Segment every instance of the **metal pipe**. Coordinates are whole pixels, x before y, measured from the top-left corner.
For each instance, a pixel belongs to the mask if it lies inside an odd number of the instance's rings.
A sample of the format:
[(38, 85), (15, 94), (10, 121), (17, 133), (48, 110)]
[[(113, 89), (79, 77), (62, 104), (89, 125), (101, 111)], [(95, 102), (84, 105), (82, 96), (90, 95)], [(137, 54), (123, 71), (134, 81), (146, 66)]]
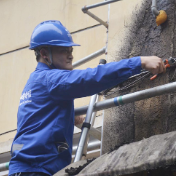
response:
[[(91, 126), (91, 124), (90, 124), (94, 109), (94, 106), (99, 99), (98, 96), (98, 94), (93, 94), (95, 95), (92, 95), (90, 100), (89, 107), (88, 107), (86, 116), (85, 121), (83, 124), (82, 128), (82, 132), (80, 138), (78, 146), (74, 160), (74, 162), (76, 162), (80, 160), (81, 160), (82, 156), (86, 156), (87, 152), (87, 142), (89, 138), (88, 135), (89, 129)], [(100, 59), (99, 65), (106, 64), (106, 60), (104, 59)]]
[[(97, 113), (95, 112), (92, 113), (91, 121), (90, 122), (92, 128), (94, 125), (95, 120), (96, 116)], [(98, 102), (99, 102), (101, 97), (97, 94), (96, 104)]]
[(85, 120), (85, 123), (90, 123), (91, 119), (94, 106), (95, 103), (97, 99), (97, 94), (96, 94), (92, 96), (90, 102), (89, 106)]
[[(105, 115), (104, 117), (105, 112), (103, 109), (103, 116), (102, 114), (103, 117), (101, 131), (101, 140), (100, 153), (100, 157), (103, 153), (103, 148), (104, 134), (104, 123)], [(103, 98), (105, 98), (104, 96)]]
[[(80, 160), (81, 160), (84, 148), (87, 142), (88, 136), (89, 128), (85, 127), (83, 127), (79, 142), (75, 157), (74, 162), (76, 162)], [(94, 109), (94, 105), (95, 103), (97, 98), (97, 94), (93, 95), (92, 94), (90, 101), (86, 116), (85, 121), (84, 123), (89, 124), (90, 124), (91, 119), (93, 110)]]
[(89, 131), (89, 135), (94, 137), (94, 138), (99, 140), (100, 142), (101, 140), (101, 131), (100, 131), (95, 128), (91, 127)]
[[(100, 140), (101, 142), (101, 132), (95, 128), (91, 126), (89, 131), (89, 135), (95, 138), (96, 139)], [(76, 128), (82, 129), (82, 127), (83, 123), (75, 126), (78, 127)]]
[[(99, 141), (95, 141), (97, 142), (92, 142), (88, 144), (88, 146), (87, 150), (90, 151), (100, 149), (101, 142)], [(73, 146), (72, 155), (76, 153), (77, 146)]]
[(73, 68), (75, 68), (93, 59), (105, 53), (106, 48), (104, 46), (103, 48), (99, 50), (94, 53), (93, 53), (78, 61), (74, 63), (73, 64)]
[(119, 1), (121, 0), (110, 0), (108, 1), (107, 1), (95, 4), (94, 5), (86, 6), (83, 7), (82, 10), (84, 13), (89, 9), (95, 8), (101, 6), (112, 3)]
[(83, 106), (75, 109), (75, 116), (77, 116), (81, 115), (86, 114), (88, 107), (88, 105), (84, 106)]
[(157, 10), (157, 2), (156, 1), (158, 0), (152, 0), (152, 4), (151, 8), (152, 12), (155, 16), (158, 16), (160, 12)]
[[(93, 104), (92, 106), (91, 115), (89, 123), (91, 124), (91, 127), (93, 127), (95, 119), (97, 112), (93, 112)], [(85, 157), (87, 154), (87, 148), (89, 143), (89, 139), (90, 135), (89, 136), (90, 132), (91, 128), (90, 127), (89, 134), (87, 134), (86, 146), (85, 144), (82, 155), (83, 156)], [(94, 134), (97, 134), (98, 131), (98, 134), (96, 138), (99, 138), (97, 139), (101, 140), (101, 132), (100, 132), (94, 128), (92, 128), (92, 132), (94, 129)], [(98, 102), (100, 97), (97, 93), (96, 95), (96, 98), (94, 104)]]
[(91, 17), (97, 21), (101, 24), (105, 26), (107, 29), (108, 27), (108, 26), (107, 22), (106, 22), (102, 20), (98, 17), (89, 11), (87, 10), (85, 13), (89, 15)]
[(0, 166), (0, 171), (4, 171), (9, 169), (9, 162), (5, 163), (1, 163)]
[[(106, 109), (117, 106), (122, 105), (133, 102), (137, 101), (142, 100), (153, 97), (168, 93), (176, 91), (176, 82), (172, 82), (174, 83), (170, 83), (163, 85), (148, 89), (140, 91), (139, 91), (132, 93), (121, 96), (106, 100), (96, 103), (95, 103), (94, 107), (94, 111), (98, 111), (104, 109)], [(81, 115), (86, 113), (87, 109), (88, 106), (83, 106), (85, 107), (77, 108), (75, 110), (75, 115)]]
[(87, 140), (87, 134), (89, 130), (88, 128), (83, 128), (80, 139), (77, 149), (75, 157), (74, 162), (76, 162), (80, 160), (81, 160), (84, 147)]

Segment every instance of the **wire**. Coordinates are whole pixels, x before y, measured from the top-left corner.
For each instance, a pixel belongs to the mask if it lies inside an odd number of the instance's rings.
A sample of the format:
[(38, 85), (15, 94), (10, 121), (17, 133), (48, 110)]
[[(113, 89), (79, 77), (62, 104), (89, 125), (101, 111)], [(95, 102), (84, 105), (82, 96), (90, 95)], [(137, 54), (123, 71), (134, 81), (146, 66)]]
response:
[(151, 74), (149, 72), (147, 73), (133, 82), (128, 84), (129, 85), (127, 85), (120, 89), (118, 90), (122, 91), (132, 87), (143, 80), (143, 79), (149, 75)]
[[(138, 77), (140, 76), (141, 77), (125, 86), (119, 89), (118, 90), (111, 93), (107, 95), (106, 94), (114, 88), (118, 87), (119, 85), (119, 84), (114, 86), (99, 93), (99, 95), (104, 95), (106, 97), (111, 95), (119, 91), (125, 90), (132, 87), (137, 84), (150, 74), (152, 74), (148, 71), (143, 71), (139, 74), (137, 74), (128, 78), (126, 81), (128, 81), (133, 78)], [(144, 76), (141, 76), (141, 74), (142, 75)]]
[(8, 131), (7, 131), (3, 133), (0, 134), (0, 136), (5, 134), (18, 130), (16, 129)]
[(143, 71), (139, 74), (137, 74), (128, 78), (128, 80), (132, 78), (140, 76), (146, 73), (151, 73), (148, 71)]

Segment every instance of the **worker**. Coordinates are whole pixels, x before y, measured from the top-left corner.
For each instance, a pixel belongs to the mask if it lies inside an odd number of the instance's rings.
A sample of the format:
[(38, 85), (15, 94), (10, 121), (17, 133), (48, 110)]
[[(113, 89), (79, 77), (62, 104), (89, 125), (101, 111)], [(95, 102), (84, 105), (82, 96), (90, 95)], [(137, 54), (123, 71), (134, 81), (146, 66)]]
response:
[(9, 168), (9, 175), (16, 176), (45, 176), (54, 174), (66, 166), (70, 164), (72, 153), (72, 143), (74, 124), (74, 99), (77, 98), (89, 96), (116, 85), (126, 80), (131, 76), (140, 73), (142, 68), (148, 70), (154, 74), (165, 72), (165, 68), (161, 59), (155, 56), (147, 57), (135, 57), (128, 59), (124, 59), (118, 62), (113, 62), (103, 65), (99, 65), (95, 68), (88, 68), (84, 70), (73, 70), (72, 62), (73, 58), (73, 46), (80, 46), (73, 42), (71, 35), (67, 29), (58, 21), (51, 20), (49, 21), (45, 21), (36, 26), (31, 37), (29, 49), (34, 50), (38, 64), (34, 72), (30, 76), (21, 95), (20, 100), (17, 117), (17, 133), (12, 144), (11, 151), (11, 155), (12, 155)]

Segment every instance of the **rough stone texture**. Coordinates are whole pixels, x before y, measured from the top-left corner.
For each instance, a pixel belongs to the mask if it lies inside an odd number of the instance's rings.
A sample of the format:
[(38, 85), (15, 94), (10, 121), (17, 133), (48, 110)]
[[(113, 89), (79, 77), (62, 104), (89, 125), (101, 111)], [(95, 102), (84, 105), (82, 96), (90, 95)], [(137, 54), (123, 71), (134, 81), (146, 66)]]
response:
[[(169, 94), (160, 96), (132, 103), (119, 107), (109, 109), (105, 111), (103, 138), (103, 153), (106, 153), (116, 146), (120, 146), (124, 144), (129, 143), (147, 138), (153, 135), (165, 133), (176, 130), (176, 100), (175, 93), (171, 93)], [(168, 16), (168, 21), (158, 27), (156, 26), (155, 19), (151, 12), (151, 0), (142, 0), (142, 4), (140, 9), (134, 9), (132, 23), (128, 28), (128, 33), (126, 33), (122, 47), (117, 49), (118, 50), (114, 56), (117, 61), (124, 58), (129, 58), (135, 56), (140, 56), (155, 55), (165, 59), (171, 56), (176, 58), (176, 30), (175, 26), (176, 22), (176, 0), (162, 0), (158, 1), (158, 9), (165, 10)], [(150, 81), (148, 77), (134, 87), (127, 90), (117, 92), (106, 98), (111, 98), (119, 95), (123, 95), (128, 93), (153, 87), (175, 81), (176, 70), (172, 67), (166, 74), (160, 75), (154, 81)], [(120, 85), (121, 88), (128, 84), (130, 80)], [(135, 81), (135, 77), (134, 79), (130, 81)]]
[[(114, 176), (119, 175), (124, 176), (128, 174), (135, 176), (153, 175), (158, 176), (172, 176), (173, 172), (174, 172), (173, 167), (175, 170), (176, 152), (176, 132), (172, 132), (164, 134), (150, 137), (151, 138), (141, 140), (141, 141), (122, 146), (118, 149), (108, 154), (107, 153), (98, 158), (92, 162), (84, 169), (77, 175), (82, 176), (110, 176), (108, 175)], [(160, 173), (157, 171), (161, 171), (161, 168), (169, 168), (169, 171)]]

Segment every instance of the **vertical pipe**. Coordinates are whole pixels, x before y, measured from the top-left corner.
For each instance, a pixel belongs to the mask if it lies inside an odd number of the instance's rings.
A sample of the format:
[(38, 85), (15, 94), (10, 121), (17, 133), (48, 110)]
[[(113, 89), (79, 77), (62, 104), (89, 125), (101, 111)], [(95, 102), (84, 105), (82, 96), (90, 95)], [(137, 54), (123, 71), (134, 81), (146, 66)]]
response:
[[(89, 135), (87, 136), (86, 145), (84, 147), (83, 152), (83, 156), (86, 156), (87, 152), (87, 148), (89, 143)], [(93, 112), (91, 118), (90, 122), (91, 126), (92, 127), (93, 127), (95, 119), (97, 112)], [(97, 93), (97, 95), (95, 103), (97, 103), (99, 100), (100, 97)]]
[[(95, 121), (96, 113), (98, 112), (93, 112), (91, 120), (91, 123), (90, 121), (92, 128), (93, 126)], [(100, 101), (100, 97), (101, 96), (97, 95), (96, 103)]]
[[(80, 139), (77, 150), (75, 157), (74, 162), (76, 162), (80, 160), (81, 160), (83, 153), (84, 148), (85, 150), (85, 146), (87, 142), (89, 129), (90, 129), (91, 123), (90, 125), (92, 115), (94, 111), (94, 106), (95, 104), (98, 99), (98, 94), (94, 94), (96, 95), (92, 95), (90, 101), (87, 112), (85, 122), (83, 124), (82, 131)], [(106, 64), (106, 60), (104, 59), (100, 59), (100, 60), (99, 64), (102, 65), (102, 64)], [(86, 145), (86, 149), (87, 151), (87, 147)]]
[(153, 14), (156, 16), (158, 16), (160, 12), (157, 10), (157, 2), (156, 1), (158, 0), (152, 0), (152, 5), (151, 9)]

